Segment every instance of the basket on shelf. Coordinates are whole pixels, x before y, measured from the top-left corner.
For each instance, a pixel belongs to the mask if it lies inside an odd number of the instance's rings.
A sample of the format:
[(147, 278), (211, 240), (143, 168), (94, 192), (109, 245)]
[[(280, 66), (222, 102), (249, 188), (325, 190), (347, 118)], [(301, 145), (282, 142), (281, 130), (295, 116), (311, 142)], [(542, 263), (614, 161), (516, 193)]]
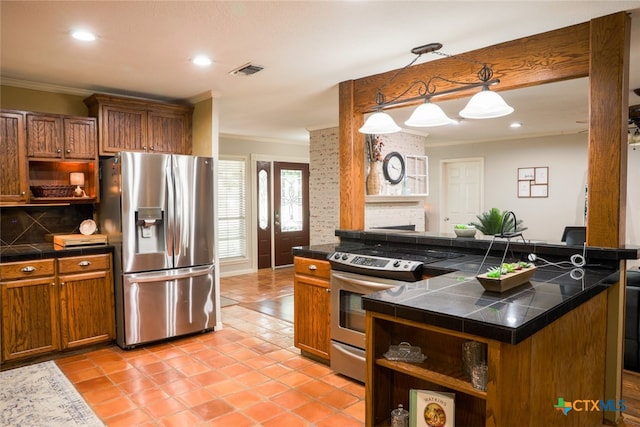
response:
[(44, 185), (42, 186), (30, 186), (31, 191), (34, 197), (73, 197), (75, 186), (73, 185)]

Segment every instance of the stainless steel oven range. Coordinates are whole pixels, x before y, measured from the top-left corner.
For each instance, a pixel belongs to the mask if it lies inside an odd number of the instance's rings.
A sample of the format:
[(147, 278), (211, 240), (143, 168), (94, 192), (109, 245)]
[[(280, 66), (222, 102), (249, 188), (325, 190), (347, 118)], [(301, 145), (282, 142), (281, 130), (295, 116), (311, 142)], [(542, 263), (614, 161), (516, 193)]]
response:
[(332, 267), (330, 283), (331, 291), (331, 339), (330, 362), (332, 370), (349, 377), (364, 382), (366, 369), (365, 346), (365, 312), (362, 308), (361, 296), (419, 280), (422, 276), (423, 262), (419, 261), (387, 257), (376, 251), (376, 255), (337, 252), (332, 254), (328, 258)]

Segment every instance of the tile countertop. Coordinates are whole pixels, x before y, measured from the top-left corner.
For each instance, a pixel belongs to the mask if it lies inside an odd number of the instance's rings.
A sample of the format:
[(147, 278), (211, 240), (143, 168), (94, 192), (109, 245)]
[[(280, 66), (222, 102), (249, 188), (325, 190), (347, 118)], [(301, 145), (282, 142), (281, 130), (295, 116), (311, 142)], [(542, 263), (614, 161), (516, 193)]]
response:
[[(482, 260), (480, 256), (466, 256), (459, 258), (427, 265), (446, 269), (453, 272), (412, 283), (408, 282), (400, 286), (363, 297), (363, 309), (372, 311), (509, 343), (516, 344), (537, 332), (555, 320), (606, 289), (611, 283), (605, 279), (616, 271), (611, 269), (577, 268), (564, 269), (554, 266), (543, 266), (539, 263), (533, 278), (527, 283), (502, 293), (486, 291), (475, 277)], [(487, 258), (485, 267), (499, 264), (499, 258)]]
[(56, 249), (53, 243), (40, 243), (36, 244), (25, 244), (9, 246), (0, 246), (0, 262), (4, 263), (9, 262), (25, 261), (32, 260), (54, 258), (59, 258), (72, 256), (91, 255), (109, 253), (113, 252), (113, 246), (103, 244), (97, 245), (76, 246), (60, 249)]
[[(335, 234), (341, 238), (340, 243), (293, 248), (293, 255), (325, 260), (332, 252), (373, 246), (391, 250), (436, 248), (462, 254), (462, 256), (425, 265), (425, 274), (445, 274), (367, 295), (362, 299), (364, 309), (513, 344), (517, 344), (604, 290), (614, 282), (609, 276), (616, 273), (621, 259), (638, 259), (640, 248), (624, 248), (620, 249), (589, 247), (584, 250), (588, 263), (584, 268), (575, 268), (567, 263), (561, 266), (545, 264), (541, 257), (555, 263), (568, 260), (571, 254), (583, 253), (583, 247), (569, 247), (565, 245), (527, 242), (511, 243), (508, 251), (518, 256), (534, 253), (540, 255), (535, 273), (530, 282), (502, 293), (486, 291), (475, 277), (490, 242), (486, 239), (466, 239), (417, 233), (346, 231), (337, 230)], [(491, 254), (482, 269), (499, 264), (505, 247), (504, 241), (496, 241)]]

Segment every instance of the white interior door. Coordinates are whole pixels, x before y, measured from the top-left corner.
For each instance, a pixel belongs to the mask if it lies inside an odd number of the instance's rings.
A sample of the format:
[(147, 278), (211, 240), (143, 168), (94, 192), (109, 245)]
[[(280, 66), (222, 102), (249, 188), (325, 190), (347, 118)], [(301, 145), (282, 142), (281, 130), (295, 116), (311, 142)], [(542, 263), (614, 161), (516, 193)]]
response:
[(483, 212), (483, 196), (484, 158), (470, 158), (464, 159), (442, 160), (441, 165), (441, 198), (440, 233), (452, 233), (454, 224), (465, 224), (475, 220), (477, 215)]

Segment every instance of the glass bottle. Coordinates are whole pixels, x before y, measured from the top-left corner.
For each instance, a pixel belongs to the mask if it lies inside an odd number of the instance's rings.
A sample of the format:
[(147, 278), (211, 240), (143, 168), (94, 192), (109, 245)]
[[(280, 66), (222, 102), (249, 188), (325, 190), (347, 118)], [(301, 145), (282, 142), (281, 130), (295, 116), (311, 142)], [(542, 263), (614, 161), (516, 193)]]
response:
[(403, 408), (403, 404), (399, 404), (397, 409), (391, 410), (391, 427), (409, 427), (409, 412)]

